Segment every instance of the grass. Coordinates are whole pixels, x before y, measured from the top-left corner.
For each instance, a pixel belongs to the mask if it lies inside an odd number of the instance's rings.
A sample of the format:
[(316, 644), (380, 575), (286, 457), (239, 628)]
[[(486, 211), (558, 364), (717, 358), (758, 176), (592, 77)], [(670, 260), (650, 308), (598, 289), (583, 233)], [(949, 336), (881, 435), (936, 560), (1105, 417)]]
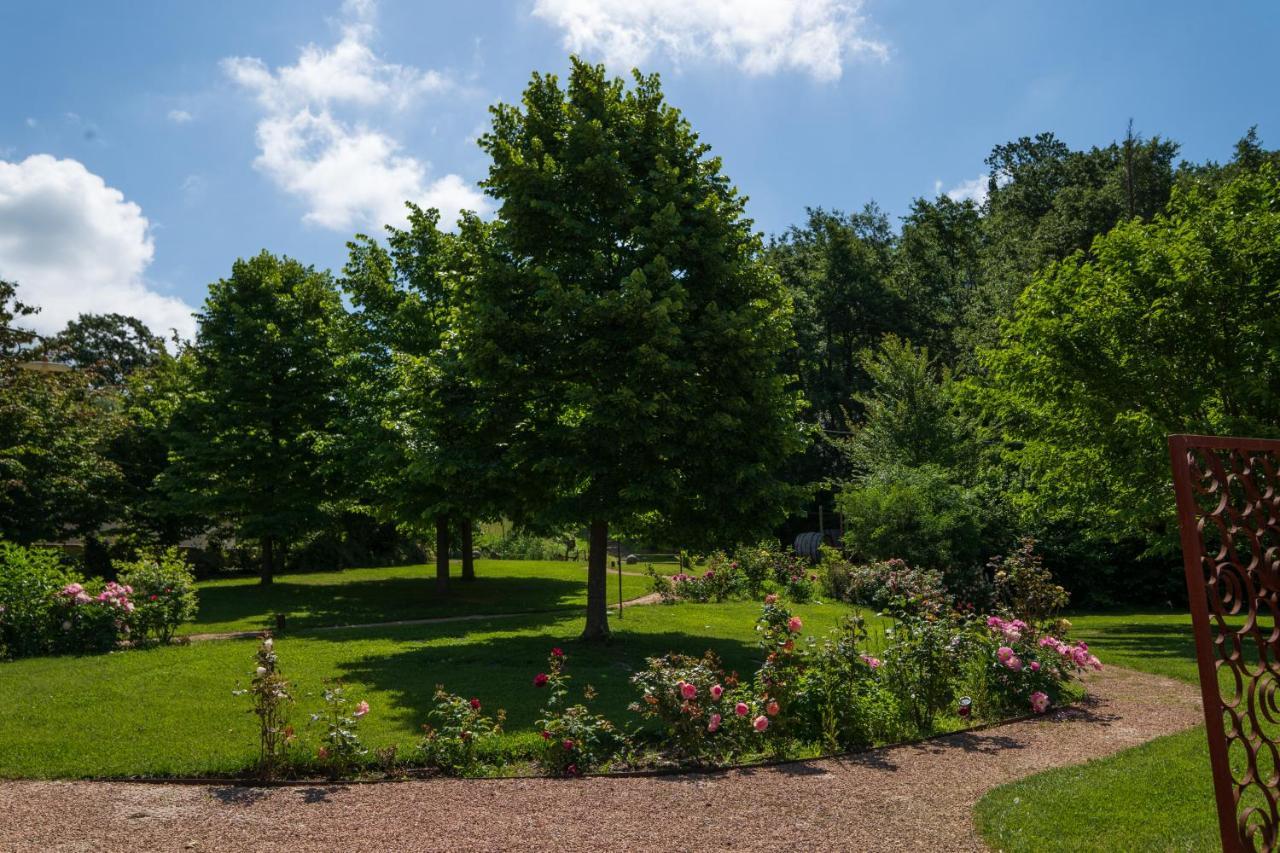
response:
[[(596, 709), (618, 722), (636, 718), (625, 710), (636, 694), (627, 679), (646, 657), (672, 650), (698, 654), (708, 648), (718, 651), (727, 667), (749, 672), (759, 660), (754, 625), (760, 606), (744, 603), (636, 607), (610, 619), (615, 641), (605, 646), (585, 646), (576, 640), (583, 624), (580, 613), (521, 615), (468, 622), (288, 633), (276, 641), (282, 670), (295, 684), (293, 720), (314, 745), (320, 732), (306, 727), (307, 713), (320, 708), (319, 693), (325, 679), (342, 678), (354, 700), (367, 699), (374, 710), (361, 724), (361, 735), (370, 748), (397, 743), (403, 756), (416, 743), (437, 683), (461, 695), (481, 697), (488, 709), (507, 708), (508, 720), (504, 746), (517, 750), (535, 741), (534, 723), (545, 694), (531, 686), (532, 675), (545, 669), (549, 648), (564, 647), (576, 690), (591, 682), (599, 691)], [(231, 694), (246, 683), (253, 664), (254, 640), (227, 640), (75, 658), (39, 658), (0, 665), (0, 695), (6, 696), (6, 712), (0, 716), (0, 777), (154, 776), (233, 772), (250, 766), (256, 758), (256, 728), (245, 697)], [(806, 633), (825, 632), (850, 608), (837, 604), (811, 604), (793, 608), (805, 621)], [(552, 598), (529, 590), (520, 604)], [(571, 601), (569, 592), (557, 592), (554, 601)], [(560, 590), (558, 575), (545, 581)]]
[[(981, 833), (992, 848), (1004, 851), (1158, 850), (1214, 850), (1220, 848), (1205, 729), (1201, 726), (1084, 765), (1054, 769), (990, 791), (978, 804), (974, 813)], [(1075, 637), (1087, 641), (1104, 662), (1198, 684), (1193, 634), (1188, 612), (1130, 614), (1087, 614), (1072, 617)]]
[[(586, 564), (558, 561), (481, 560), (476, 561), (476, 580), (465, 583), (460, 580), (460, 563), (453, 564), (450, 596), (436, 595), (434, 566), (419, 565), (282, 575), (270, 586), (261, 588), (256, 577), (249, 576), (205, 581), (198, 584), (200, 607), (196, 621), (183, 627), (184, 634), (259, 630), (274, 626), (275, 613), (284, 613), (289, 630), (449, 616), (582, 609), (586, 599)], [(622, 595), (625, 600), (642, 596), (651, 590), (648, 578), (625, 573), (622, 577)], [(608, 591), (611, 603), (618, 599), (617, 573), (610, 573)], [(628, 567), (623, 571), (644, 572), (642, 567)]]

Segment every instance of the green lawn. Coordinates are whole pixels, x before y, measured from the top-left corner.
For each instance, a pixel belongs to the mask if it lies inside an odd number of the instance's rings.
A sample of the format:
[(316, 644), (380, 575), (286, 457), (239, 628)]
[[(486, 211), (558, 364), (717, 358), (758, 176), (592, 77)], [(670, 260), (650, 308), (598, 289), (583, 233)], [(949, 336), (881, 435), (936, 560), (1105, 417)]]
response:
[[(1078, 851), (1217, 850), (1219, 844), (1206, 737), (1203, 726), (1082, 765), (1053, 770), (992, 790), (976, 807), (976, 819), (987, 843), (999, 851)], [(1188, 612), (1139, 614), (1091, 614), (1072, 617), (1075, 636), (1087, 642), (1106, 664), (1122, 666), (1198, 683), (1193, 636)]]
[[(435, 593), (434, 566), (405, 566), (280, 575), (270, 587), (261, 587), (253, 576), (205, 581), (198, 584), (200, 607), (196, 621), (183, 627), (182, 634), (257, 630), (274, 625), (274, 614), (285, 613), (289, 631), (334, 625), (350, 625), (444, 616), (582, 609), (586, 603), (586, 564), (558, 561), (476, 560), (476, 580), (465, 584), (460, 579), (460, 563), (453, 564), (450, 596), (443, 598)], [(651, 591), (647, 577), (623, 574), (622, 595), (627, 600)], [(612, 603), (618, 596), (617, 572), (610, 573), (608, 591)], [(643, 565), (623, 570), (643, 572)]]
[[(575, 640), (583, 625), (580, 613), (518, 615), (478, 621), (289, 634), (276, 641), (282, 670), (295, 684), (297, 702), (292, 719), (304, 730), (308, 712), (319, 708), (318, 693), (325, 678), (343, 678), (353, 699), (367, 699), (373, 708), (360, 730), (371, 748), (397, 742), (403, 754), (416, 742), (437, 682), (460, 694), (480, 697), (489, 708), (504, 707), (509, 711), (507, 747), (534, 742), (533, 723), (546, 693), (531, 687), (532, 676), (543, 669), (551, 646), (564, 647), (576, 687), (591, 682), (599, 691), (598, 709), (618, 723), (636, 719), (625, 708), (636, 697), (627, 677), (648, 657), (672, 650), (696, 653), (715, 648), (729, 668), (751, 671), (759, 660), (754, 626), (759, 604), (640, 606), (610, 620), (616, 640), (605, 647), (584, 647)], [(185, 774), (242, 769), (254, 762), (257, 736), (246, 698), (232, 695), (233, 688), (244, 685), (253, 666), (254, 640), (229, 640), (74, 658), (37, 658), (0, 665), (0, 696), (7, 698), (0, 719), (0, 776), (58, 777)], [(849, 608), (836, 604), (813, 604), (794, 608), (805, 619), (806, 633), (826, 631)], [(569, 601), (574, 593), (566, 590), (557, 601)], [(509, 604), (529, 605), (529, 597)]]

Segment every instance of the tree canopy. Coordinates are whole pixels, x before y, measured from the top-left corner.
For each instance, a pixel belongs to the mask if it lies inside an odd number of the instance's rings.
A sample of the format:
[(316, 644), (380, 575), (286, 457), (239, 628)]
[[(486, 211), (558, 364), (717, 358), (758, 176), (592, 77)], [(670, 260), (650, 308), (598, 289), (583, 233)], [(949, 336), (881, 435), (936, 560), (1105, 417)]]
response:
[(343, 308), (331, 277), (289, 258), (279, 258), (265, 251), (254, 258), (235, 262), (230, 277), (214, 283), (198, 319), (191, 388), (173, 422), (174, 460), (165, 473), (168, 495), (175, 505), (232, 527), (239, 537), (262, 542), (262, 583), (271, 583), (277, 548), (313, 527), (333, 483), (332, 435), (339, 417), (337, 325)]
[(627, 531), (658, 531), (697, 547), (719, 544), (766, 531), (785, 515), (794, 492), (777, 476), (781, 463), (802, 444), (794, 418), (798, 404), (778, 363), (790, 343), (790, 304), (775, 275), (760, 261), (761, 243), (743, 212), (743, 200), (679, 111), (665, 103), (658, 77), (635, 75), (631, 88), (597, 67), (575, 60), (566, 87), (553, 75), (534, 74), (520, 105), (498, 105), (481, 145), (493, 160), (484, 188), (498, 202), (496, 268), (475, 278), (461, 336), (470, 374), (489, 389), (515, 400), (521, 414), (507, 451), (526, 493), (537, 493), (543, 521), (591, 524), (587, 637), (607, 634), (603, 589), (608, 525)]

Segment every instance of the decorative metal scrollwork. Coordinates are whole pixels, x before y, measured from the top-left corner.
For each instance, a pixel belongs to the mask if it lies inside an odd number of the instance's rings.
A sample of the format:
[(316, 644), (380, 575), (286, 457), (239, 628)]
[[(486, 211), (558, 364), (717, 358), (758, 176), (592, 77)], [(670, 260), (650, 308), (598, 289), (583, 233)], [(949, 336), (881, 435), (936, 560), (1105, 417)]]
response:
[(1223, 849), (1227, 851), (1277, 850), (1280, 839), (1280, 748), (1280, 571), (1280, 441), (1183, 435), (1170, 436), (1169, 441), (1182, 543)]

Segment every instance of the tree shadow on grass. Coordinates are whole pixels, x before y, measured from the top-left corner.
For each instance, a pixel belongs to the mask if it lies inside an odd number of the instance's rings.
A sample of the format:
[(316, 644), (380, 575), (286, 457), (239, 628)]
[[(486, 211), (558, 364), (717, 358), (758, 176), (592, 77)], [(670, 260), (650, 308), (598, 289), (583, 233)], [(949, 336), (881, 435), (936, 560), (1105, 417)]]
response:
[(1091, 642), (1102, 644), (1109, 651), (1130, 656), (1194, 662), (1196, 658), (1194, 634), (1189, 618), (1186, 623), (1160, 623), (1140, 622), (1082, 627), (1078, 629), (1079, 636)]
[[(558, 637), (544, 633), (528, 634), (525, 621), (510, 625), (511, 633), (449, 644), (419, 645), (389, 654), (365, 656), (340, 664), (342, 679), (362, 683), (394, 697), (391, 712), (402, 716), (413, 727), (427, 720), (437, 683), (452, 693), (481, 699), (487, 713), (495, 713), (499, 707), (507, 711), (506, 731), (534, 733), (535, 723), (547, 698), (547, 689), (533, 686), (534, 675), (547, 671), (547, 658), (552, 646), (564, 649), (571, 703), (582, 701), (583, 690), (590, 684), (598, 695), (588, 706), (622, 727), (641, 721), (626, 709), (640, 696), (629, 680), (632, 674), (645, 666), (645, 659), (674, 651), (699, 656), (708, 649), (718, 653), (727, 671), (752, 672), (763, 655), (755, 644), (682, 632), (632, 633), (623, 628), (615, 629), (614, 641), (601, 645), (581, 643), (571, 632)], [(565, 629), (576, 631), (577, 621)]]
[(434, 577), (381, 579), (368, 581), (342, 582), (341, 575), (335, 573), (333, 584), (290, 583), (287, 576), (268, 587), (233, 585), (202, 588), (199, 592), (199, 616), (192, 628), (197, 632), (234, 623), (252, 623), (245, 629), (274, 628), (274, 614), (286, 613), (286, 631), (303, 631), (311, 628), (466, 615), (564, 610), (582, 606), (585, 595), (585, 574), (582, 579), (538, 577), (479, 577), (467, 583), (455, 579), (447, 596), (436, 594)]

